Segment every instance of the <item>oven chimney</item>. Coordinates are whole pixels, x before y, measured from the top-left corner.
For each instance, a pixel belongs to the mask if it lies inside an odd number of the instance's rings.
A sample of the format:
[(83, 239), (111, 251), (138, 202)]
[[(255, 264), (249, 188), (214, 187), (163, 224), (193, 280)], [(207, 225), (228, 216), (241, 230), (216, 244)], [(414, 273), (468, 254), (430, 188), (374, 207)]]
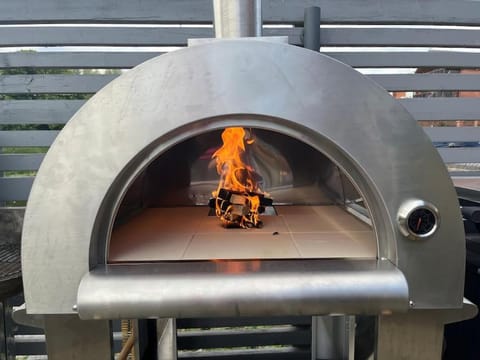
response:
[(222, 38), (256, 37), (262, 36), (262, 25), (261, 4), (261, 0), (213, 0), (215, 38)]

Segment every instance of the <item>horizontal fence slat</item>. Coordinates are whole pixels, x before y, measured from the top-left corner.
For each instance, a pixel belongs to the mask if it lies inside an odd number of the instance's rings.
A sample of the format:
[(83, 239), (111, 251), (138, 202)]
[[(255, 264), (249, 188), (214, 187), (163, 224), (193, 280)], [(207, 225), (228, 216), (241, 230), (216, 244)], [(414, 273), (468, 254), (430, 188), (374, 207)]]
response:
[(53, 141), (56, 137), (60, 131), (52, 130), (25, 130), (23, 131), (0, 131), (0, 147), (41, 147), (50, 146)]
[(445, 163), (480, 163), (480, 147), (475, 148), (437, 148), (442, 158)]
[(0, 171), (13, 171), (34, 170), (38, 169), (46, 154), (0, 154)]
[[(125, 52), (120, 51), (104, 52), (80, 52), (28, 52), (0, 53), (0, 69), (16, 67), (43, 68), (70, 68), (101, 69), (105, 68), (120, 69), (130, 68), (165, 52)], [(429, 52), (324, 52), (322, 53), (354, 67), (363, 68), (429, 67), (438, 68), (476, 68), (480, 66), (480, 53), (476, 53), (441, 51), (431, 51)]]
[(480, 142), (480, 127), (431, 127), (429, 128), (423, 128), (426, 133), (432, 141), (437, 142)]
[[(83, 104), (85, 100), (5, 100), (0, 102), (0, 124), (61, 124), (67, 122), (70, 118)], [(401, 99), (400, 101), (416, 120), (480, 120), (480, 98), (415, 98), (411, 99)], [(3, 134), (0, 142), (0, 146), (13, 146), (7, 138), (7, 134)], [(45, 146), (43, 145), (17, 145), (20, 146)], [(27, 131), (29, 134), (33, 131)]]
[(17, 324), (16, 323), (15, 331), (15, 335), (39, 335), (44, 334), (44, 330), (40, 328), (37, 328), (23, 325)]
[[(95, 93), (119, 75), (98, 75), (0, 75), (0, 94), (26, 94), (30, 93), (47, 94), (72, 93)], [(470, 74), (402, 74), (398, 75), (384, 74), (379, 75), (369, 75), (367, 76), (389, 91), (476, 91), (480, 90), (480, 75)]]
[(458, 90), (469, 91), (473, 91), (480, 90), (480, 75), (466, 74), (414, 74), (386, 75), (382, 74), (380, 75), (368, 75), (368, 77), (380, 84), (383, 87), (389, 91), (454, 91)]
[[(461, 178), (476, 177), (480, 177), (480, 171), (468, 170), (449, 170), (449, 173), (451, 177)], [(476, 191), (477, 195), (478, 197), (478, 191)]]
[[(46, 154), (0, 154), (0, 171), (10, 171), (33, 170), (37, 170), (39, 167), (45, 155)], [(462, 162), (466, 163), (473, 162), (480, 162), (480, 148), (438, 148), (438, 150), (443, 159), (447, 163), (457, 163)], [(236, 322), (223, 321), (217, 322), (211, 321), (206, 323), (199, 321), (188, 321), (180, 320), (179, 326), (184, 327), (207, 327), (230, 326)], [(253, 321), (242, 321), (242, 326), (260, 325), (261, 323), (251, 320)], [(282, 324), (288, 322), (275, 321), (270, 324)], [(294, 324), (299, 325), (305, 322), (302, 321), (298, 321)]]
[(480, 42), (479, 31), (475, 30), (451, 29), (402, 28), (353, 28), (322, 28), (320, 34), (321, 46), (336, 46), (340, 47), (344, 46), (381, 47), (453, 47), (474, 48), (480, 46)]
[(117, 75), (0, 75), (0, 94), (22, 94), (35, 93), (48, 94), (71, 93), (94, 93), (114, 79)]
[[(4, 100), (0, 102), (0, 124), (62, 124), (68, 121), (71, 116), (84, 104), (85, 100)], [(0, 146), (2, 146), (2, 142), (0, 142)]]
[[(95, 93), (119, 75), (0, 75), (0, 94), (26, 94), (30, 93), (47, 94), (70, 93)], [(453, 91), (457, 90), (470, 91), (476, 91), (480, 90), (480, 75), (470, 74), (402, 74), (398, 75), (382, 74), (380, 75), (369, 75), (367, 76), (389, 91)]]
[(34, 28), (28, 27), (10, 27), (8, 28), (0, 28), (0, 47), (13, 46), (17, 47), (26, 46), (186, 46), (188, 38), (208, 38), (213, 37), (214, 33), (212, 28), (139, 28), (117, 27), (38, 27)]
[(253, 346), (284, 345), (309, 346), (311, 342), (311, 333), (310, 328), (298, 328), (291, 326), (287, 327), (275, 328), (249, 329), (234, 329), (214, 331), (190, 331), (177, 333), (177, 346), (179, 350), (189, 350), (203, 348), (223, 348)]
[(204, 328), (229, 327), (248, 326), (280, 325), (301, 325), (310, 326), (312, 319), (310, 316), (288, 316), (280, 317), (243, 317), (233, 318), (229, 317), (211, 318), (191, 318), (177, 319), (176, 322), (177, 329)]
[(23, 200), (27, 200), (33, 181), (34, 177), (8, 177), (6, 178), (0, 177), (0, 201), (8, 201)]
[(480, 98), (424, 98), (402, 99), (400, 101), (403, 106), (411, 113), (416, 120), (480, 120)]
[(445, 68), (476, 68), (480, 67), (480, 53), (457, 52), (449, 51), (410, 52), (323, 52), (328, 55), (353, 67), (362, 68), (407, 68), (412, 67)]
[[(111, 1), (85, 0), (80, 3), (72, 0), (63, 0), (60, 7), (57, 0), (44, 0), (40, 2), (28, 0), (0, 1), (0, 23), (8, 24), (17, 22), (32, 23), (58, 23), (83, 22), (98, 23), (103, 22), (146, 23), (168, 22), (185, 23), (204, 23), (211, 22), (213, 17), (212, 4), (211, 0), (194, 0), (174, 1), (142, 0), (141, 2), (125, 0)], [(303, 22), (303, 11), (305, 7), (314, 5), (322, 7), (322, 23), (400, 23), (413, 24), (417, 23), (438, 24), (467, 25), (478, 24), (478, 15), (480, 11), (480, 3), (472, 1), (457, 1), (453, 6), (452, 2), (428, 0), (420, 1), (412, 0), (380, 2), (376, 0), (366, 0), (362, 1), (348, 0), (341, 1), (329, 0), (307, 0), (301, 1), (263, 0), (263, 20), (267, 23)]]
[(26, 335), (15, 335), (14, 339), (15, 347), (15, 356), (30, 355), (42, 355), (46, 354), (46, 348), (45, 335), (41, 334), (30, 334)]
[[(214, 38), (213, 28), (169, 27), (152, 28), (118, 27), (12, 27), (0, 28), (0, 47), (45, 46), (123, 46), (127, 47), (150, 46), (186, 46), (188, 38)], [(267, 28), (263, 30), (263, 36), (288, 36), (291, 44), (302, 45), (302, 39), (303, 28), (291, 28)]]
[[(73, 26), (63, 27), (54, 26), (48, 27), (19, 27), (0, 27), (0, 47), (45, 46), (125, 46), (129, 47), (146, 46), (186, 46), (188, 38), (209, 38), (214, 37), (213, 28), (199, 27), (122, 27), (118, 26), (104, 27), (77, 27)], [(480, 47), (480, 31), (457, 29), (430, 29), (382, 28), (321, 28), (320, 37), (322, 46), (338, 46), (413, 47), (417, 46), (428, 47)], [(263, 28), (263, 36), (288, 36), (290, 44), (301, 45), (302, 41), (303, 28), (297, 27), (288, 27), (284, 28)]]
[(102, 69), (111, 68), (115, 69), (130, 68), (135, 66), (158, 55), (161, 55), (165, 52), (16, 52), (14, 53), (0, 53), (0, 68), (24, 67), (33, 68), (68, 68), (75, 69), (79, 68), (90, 69)]
[(281, 347), (283, 348), (271, 349), (264, 349), (260, 348), (248, 349), (230, 349), (211, 351), (206, 350), (200, 351), (196, 350), (192, 351), (178, 351), (178, 360), (281, 360), (309, 360), (312, 358), (310, 348), (289, 347)]

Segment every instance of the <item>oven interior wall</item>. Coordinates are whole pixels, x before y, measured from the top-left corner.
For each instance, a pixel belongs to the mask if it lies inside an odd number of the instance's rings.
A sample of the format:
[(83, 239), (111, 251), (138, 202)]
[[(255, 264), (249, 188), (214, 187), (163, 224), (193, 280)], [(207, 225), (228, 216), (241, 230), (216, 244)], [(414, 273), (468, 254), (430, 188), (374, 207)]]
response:
[[(338, 167), (324, 155), (301, 141), (285, 135), (263, 129), (250, 129), (256, 141), (250, 146), (248, 156), (251, 165), (261, 177), (261, 188), (272, 196), (275, 205), (344, 205), (348, 202), (360, 199), (360, 194)], [(120, 206), (116, 219), (118, 224), (124, 222), (143, 208), (207, 205), (213, 191), (217, 187), (219, 178), (212, 155), (221, 145), (221, 130), (200, 135), (177, 144), (154, 160), (136, 179), (129, 188)]]

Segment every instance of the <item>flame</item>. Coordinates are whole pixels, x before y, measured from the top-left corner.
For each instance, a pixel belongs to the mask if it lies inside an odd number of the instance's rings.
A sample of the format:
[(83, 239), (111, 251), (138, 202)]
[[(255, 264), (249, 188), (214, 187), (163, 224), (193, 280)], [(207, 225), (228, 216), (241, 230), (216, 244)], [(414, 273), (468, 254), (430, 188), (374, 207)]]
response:
[[(223, 144), (212, 156), (216, 161), (216, 168), (217, 172), (220, 176), (220, 180), (216, 191), (211, 192), (216, 201), (216, 214), (225, 226), (239, 226), (244, 228), (262, 225), (259, 219), (260, 195), (262, 193), (255, 179), (255, 170), (244, 161), (246, 146), (254, 143), (254, 139), (250, 138), (245, 139), (247, 134), (243, 128), (239, 127), (231, 127), (225, 129), (221, 135)], [(233, 201), (229, 201), (227, 207), (223, 209), (224, 201), (220, 196), (222, 190), (232, 194)]]
[[(222, 147), (217, 150), (212, 156), (216, 161), (216, 165), (217, 173), (221, 176), (217, 192), (222, 188), (234, 191), (243, 192), (248, 191), (253, 192), (257, 190), (255, 182), (253, 179), (253, 169), (242, 161), (242, 154), (245, 153), (245, 147), (244, 138), (246, 134), (244, 129), (240, 127), (231, 127), (224, 130), (221, 136), (223, 143)], [(248, 144), (252, 144), (254, 140), (249, 138)]]

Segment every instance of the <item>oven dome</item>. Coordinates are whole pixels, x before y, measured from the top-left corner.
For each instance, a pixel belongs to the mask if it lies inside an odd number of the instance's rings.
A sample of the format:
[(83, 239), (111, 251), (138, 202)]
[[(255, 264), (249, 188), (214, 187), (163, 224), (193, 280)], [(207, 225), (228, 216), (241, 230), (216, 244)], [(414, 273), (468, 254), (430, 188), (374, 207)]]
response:
[[(72, 313), (77, 300), (77, 290), (82, 277), (98, 265), (106, 262), (106, 247), (120, 201), (137, 174), (156, 157), (176, 144), (203, 133), (235, 125), (263, 129), (288, 135), (316, 149), (335, 161), (351, 178), (365, 197), (377, 235), (378, 259), (392, 263), (407, 279), (410, 299), (420, 308), (461, 307), (463, 295), (464, 248), (463, 229), (459, 209), (450, 205), (456, 202), (456, 195), (440, 156), (410, 115), (385, 90), (344, 64), (314, 52), (288, 45), (244, 40), (225, 40), (176, 51), (148, 61), (116, 79), (90, 99), (73, 117), (59, 135), (45, 157), (32, 188), (25, 217), (22, 244), (22, 257), (26, 304), (30, 313)], [(442, 217), (442, 225), (426, 241), (412, 241), (404, 236), (397, 225), (399, 207), (409, 198), (420, 199), (435, 205)], [(53, 201), (57, 206), (44, 206)]]

